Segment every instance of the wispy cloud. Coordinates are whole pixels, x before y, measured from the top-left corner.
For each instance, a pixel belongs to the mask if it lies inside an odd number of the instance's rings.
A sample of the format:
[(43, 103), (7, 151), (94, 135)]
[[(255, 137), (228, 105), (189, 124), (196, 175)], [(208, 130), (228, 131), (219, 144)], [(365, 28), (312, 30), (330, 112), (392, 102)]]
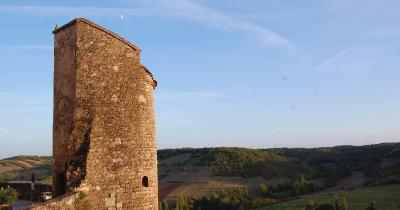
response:
[(294, 45), (286, 38), (268, 28), (245, 20), (237, 17), (232, 16), (208, 7), (199, 4), (192, 0), (143, 0), (134, 8), (114, 8), (92, 7), (79, 7), (57, 6), (0, 6), (0, 13), (5, 14), (9, 13), (25, 15), (53, 15), (84, 16), (104, 16), (115, 17), (123, 20), (127, 17), (132, 16), (165, 16), (182, 18), (191, 20), (203, 25), (224, 30), (229, 30), (241, 32), (249, 35), (257, 39), (263, 45), (291, 51), (294, 49)]
[(344, 50), (340, 51), (334, 55), (322, 61), (322, 63), (316, 67), (316, 71), (327, 72), (360, 72), (371, 69), (376, 63), (379, 58), (383, 55), (384, 51), (378, 49), (368, 48), (353, 48), (349, 50)]
[(333, 56), (326, 59), (317, 67), (317, 69), (321, 69), (322, 68), (339, 59), (344, 56), (347, 52), (346, 50), (341, 50), (343, 51), (340, 51)]
[(164, 12), (180, 17), (190, 19), (205, 25), (214, 27), (222, 29), (226, 29), (239, 31), (244, 32), (250, 34), (266, 45), (281, 48), (293, 50), (294, 46), (289, 40), (265, 27), (240, 19), (228, 15), (211, 8), (202, 5), (197, 3), (192, 0), (152, 0), (145, 4), (155, 7), (161, 8)]

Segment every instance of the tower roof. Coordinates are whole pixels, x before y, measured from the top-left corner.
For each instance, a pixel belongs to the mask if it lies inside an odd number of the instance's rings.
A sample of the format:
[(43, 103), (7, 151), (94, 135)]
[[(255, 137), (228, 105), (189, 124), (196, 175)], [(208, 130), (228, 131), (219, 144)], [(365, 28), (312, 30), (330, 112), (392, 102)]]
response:
[(92, 26), (112, 36), (117, 39), (118, 39), (134, 49), (134, 50), (139, 51), (140, 51), (140, 48), (139, 48), (133, 44), (128, 41), (117, 34), (99, 25), (88, 20), (84, 18), (78, 18), (74, 19), (68, 23), (60, 27), (55, 29), (52, 33), (55, 34), (60, 31), (70, 26), (76, 24), (74, 23), (82, 22)]
[[(74, 19), (68, 23), (62, 26), (55, 29), (52, 33), (55, 34), (60, 31), (79, 22), (85, 23), (104, 32), (113, 37), (121, 41), (132, 48), (133, 50), (141, 52), (140, 51), (142, 50), (136, 46), (128, 41), (117, 34), (103, 27), (84, 18), (77, 18), (75, 19)], [(154, 78), (152, 73), (143, 65), (141, 65), (143, 70), (149, 74), (153, 80), (154, 84), (154, 89), (157, 85), (157, 81)]]

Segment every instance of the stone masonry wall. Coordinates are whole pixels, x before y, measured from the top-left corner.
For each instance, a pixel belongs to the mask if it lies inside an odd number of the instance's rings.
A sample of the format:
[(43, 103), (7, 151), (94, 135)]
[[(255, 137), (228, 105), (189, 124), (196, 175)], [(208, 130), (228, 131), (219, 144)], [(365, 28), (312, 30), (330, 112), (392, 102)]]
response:
[[(156, 152), (155, 119), (153, 108), (153, 90), (156, 84), (151, 74), (140, 62), (140, 50), (111, 32), (89, 21), (82, 19), (78, 19), (55, 31), (55, 74), (54, 119), (54, 174), (62, 174), (53, 179), (55, 193), (62, 192), (64, 187), (68, 191), (77, 187), (84, 188), (95, 209), (158, 209), (157, 157)], [(61, 175), (65, 174), (65, 182)]]
[(53, 195), (58, 196), (65, 193), (66, 185), (66, 166), (69, 159), (71, 159), (68, 151), (72, 151), (74, 144), (73, 139), (70, 138), (70, 134), (74, 127), (74, 112), (75, 106), (76, 68), (76, 25), (72, 25), (56, 34), (54, 45), (54, 86), (53, 137), (53, 160), (52, 164), (53, 176)]
[(31, 207), (25, 209), (36, 210), (75, 210), (75, 206), (74, 205), (77, 198), (77, 194), (66, 194), (64, 195), (52, 200), (45, 203), (39, 204), (37, 204)]

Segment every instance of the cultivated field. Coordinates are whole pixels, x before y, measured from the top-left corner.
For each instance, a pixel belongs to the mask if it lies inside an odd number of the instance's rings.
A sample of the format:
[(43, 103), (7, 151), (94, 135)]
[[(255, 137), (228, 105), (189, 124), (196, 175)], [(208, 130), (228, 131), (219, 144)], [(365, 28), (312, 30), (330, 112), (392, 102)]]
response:
[(322, 195), (307, 195), (300, 199), (278, 204), (268, 207), (261, 208), (257, 210), (303, 210), (306, 205), (308, 201), (312, 200), (320, 204), (327, 203), (334, 204), (336, 197), (339, 199), (346, 198), (350, 210), (364, 210), (368, 205), (371, 201), (376, 200), (376, 206), (378, 210), (395, 210), (399, 209), (400, 205), (400, 185), (387, 185), (389, 186), (370, 187), (362, 188), (350, 191), (337, 193), (333, 193)]
[(49, 183), (50, 178), (51, 174), (51, 157), (41, 156), (18, 156), (1, 160), (0, 161), (0, 181), (19, 182), (26, 182), (30, 180), (31, 174), (34, 170), (36, 179), (39, 182), (45, 183)]

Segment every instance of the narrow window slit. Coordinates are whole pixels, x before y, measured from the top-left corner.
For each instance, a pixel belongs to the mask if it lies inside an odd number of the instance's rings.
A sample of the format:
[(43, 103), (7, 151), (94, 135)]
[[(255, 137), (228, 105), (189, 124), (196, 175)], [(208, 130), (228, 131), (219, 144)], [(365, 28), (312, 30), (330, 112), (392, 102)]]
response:
[(149, 185), (148, 177), (146, 176), (145, 175), (142, 179), (142, 186), (144, 187), (148, 187)]

